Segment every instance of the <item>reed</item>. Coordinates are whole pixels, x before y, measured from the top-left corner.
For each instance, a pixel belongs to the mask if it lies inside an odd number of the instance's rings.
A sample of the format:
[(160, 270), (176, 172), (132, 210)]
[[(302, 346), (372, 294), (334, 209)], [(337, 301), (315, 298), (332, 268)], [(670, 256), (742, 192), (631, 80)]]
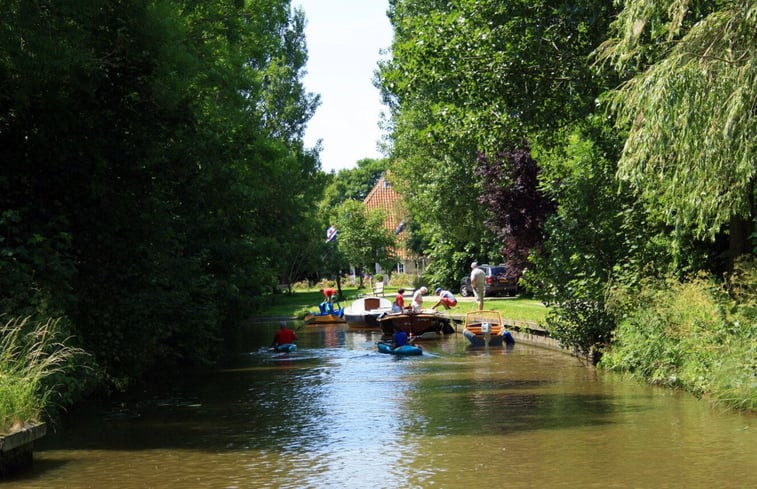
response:
[(63, 338), (60, 328), (60, 319), (50, 319), (44, 322), (35, 322), (27, 318), (13, 318), (0, 327), (0, 434), (7, 433), (30, 423), (38, 422), (55, 392), (55, 386), (45, 381), (53, 375), (64, 371), (74, 356), (83, 355), (84, 350), (66, 345), (67, 338)]

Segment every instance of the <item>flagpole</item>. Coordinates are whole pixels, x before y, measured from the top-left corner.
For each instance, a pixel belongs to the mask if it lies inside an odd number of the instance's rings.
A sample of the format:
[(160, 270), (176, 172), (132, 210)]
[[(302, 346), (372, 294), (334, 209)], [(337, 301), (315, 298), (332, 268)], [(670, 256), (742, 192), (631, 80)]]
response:
[[(327, 244), (331, 242), (336, 242), (338, 235), (338, 230), (334, 225), (330, 225), (326, 232), (326, 242)], [(339, 265), (337, 265), (336, 282), (337, 283), (338, 295), (340, 299), (344, 296), (341, 289), (340, 271)]]

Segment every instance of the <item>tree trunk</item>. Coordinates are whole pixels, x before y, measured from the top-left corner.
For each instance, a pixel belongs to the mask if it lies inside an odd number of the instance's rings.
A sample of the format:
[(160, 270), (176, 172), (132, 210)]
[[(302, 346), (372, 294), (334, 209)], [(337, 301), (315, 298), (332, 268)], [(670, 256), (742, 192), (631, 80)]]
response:
[(751, 213), (747, 216), (734, 216), (730, 219), (729, 228), (729, 261), (728, 265), (729, 271), (733, 271), (734, 264), (737, 258), (743, 254), (753, 252), (752, 237), (754, 230), (755, 209), (754, 194), (754, 179), (752, 179), (748, 188)]

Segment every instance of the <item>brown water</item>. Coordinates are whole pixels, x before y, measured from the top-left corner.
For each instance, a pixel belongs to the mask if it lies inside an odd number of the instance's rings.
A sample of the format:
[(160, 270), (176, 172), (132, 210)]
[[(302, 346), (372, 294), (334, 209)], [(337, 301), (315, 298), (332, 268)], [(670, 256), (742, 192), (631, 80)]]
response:
[(509, 349), (472, 350), (460, 334), (424, 342), (424, 356), (400, 358), (375, 352), (378, 332), (352, 332), (345, 326), (301, 327), (298, 352), (274, 355), (265, 349), (277, 324), (256, 324), (236, 337), (222, 365), (202, 374), (194, 374), (167, 388), (145, 392), (125, 403), (104, 408), (82, 407), (71, 413), (37, 445), (32, 472), (2, 484), (2, 488), (453, 488), (484, 487), (533, 488), (757, 488), (757, 418), (723, 411), (682, 393), (648, 386), (589, 368), (570, 356), (520, 343)]

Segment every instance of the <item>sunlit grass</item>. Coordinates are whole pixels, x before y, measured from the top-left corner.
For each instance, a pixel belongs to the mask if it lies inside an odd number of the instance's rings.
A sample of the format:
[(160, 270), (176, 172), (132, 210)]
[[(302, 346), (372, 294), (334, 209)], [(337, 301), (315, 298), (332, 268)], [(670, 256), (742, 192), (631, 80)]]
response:
[[(318, 311), (318, 304), (323, 301), (323, 296), (317, 288), (308, 290), (299, 290), (290, 295), (283, 294), (271, 295), (267, 305), (257, 314), (262, 317), (287, 317), (302, 318), (308, 312)], [(503, 318), (519, 321), (532, 321), (538, 323), (543, 323), (547, 309), (540, 301), (524, 298), (485, 298), (485, 309), (499, 311)], [(367, 293), (369, 289), (357, 289), (353, 287), (347, 288), (342, 287), (342, 292), (347, 299), (341, 302), (341, 306), (347, 306), (358, 297), (359, 293)], [(474, 302), (460, 301), (457, 306), (449, 311), (450, 314), (464, 314), (473, 310), (476, 306)], [(424, 297), (424, 308), (430, 308), (437, 302), (437, 298), (434, 294)], [(385, 296), (391, 303), (398, 288), (388, 286), (385, 290)], [(410, 293), (408, 288), (406, 295)], [(410, 302), (406, 297), (406, 303)]]
[(53, 392), (52, 386), (45, 385), (44, 380), (54, 373), (62, 372), (65, 366), (73, 356), (83, 354), (82, 350), (67, 346), (60, 337), (59, 320), (49, 320), (43, 323), (35, 323), (26, 318), (14, 318), (0, 328), (0, 433), (6, 433), (25, 424), (39, 421), (42, 414)]

